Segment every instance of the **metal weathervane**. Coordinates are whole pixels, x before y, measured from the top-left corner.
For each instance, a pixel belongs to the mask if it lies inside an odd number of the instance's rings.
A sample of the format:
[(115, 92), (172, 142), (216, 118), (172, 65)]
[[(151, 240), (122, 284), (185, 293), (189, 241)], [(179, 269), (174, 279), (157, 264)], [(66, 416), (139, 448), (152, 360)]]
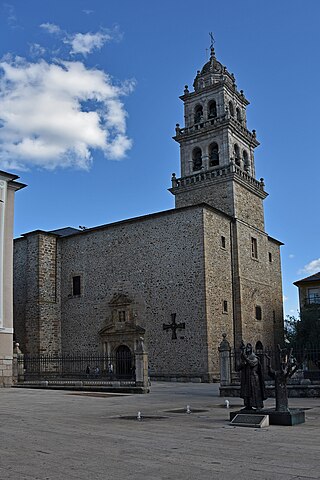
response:
[(211, 48), (213, 48), (215, 41), (213, 34), (213, 32), (209, 32), (210, 40), (211, 40), (210, 47)]

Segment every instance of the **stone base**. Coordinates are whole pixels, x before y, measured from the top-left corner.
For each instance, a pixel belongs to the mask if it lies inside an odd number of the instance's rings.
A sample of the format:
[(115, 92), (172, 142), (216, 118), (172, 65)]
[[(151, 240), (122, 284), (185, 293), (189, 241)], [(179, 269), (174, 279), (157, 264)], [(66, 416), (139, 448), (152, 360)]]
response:
[(41, 389), (64, 390), (70, 391), (97, 392), (126, 393), (146, 394), (150, 392), (150, 388), (146, 387), (124, 384), (122, 386), (121, 382), (90, 382), (74, 381), (70, 380), (70, 381), (29, 381), (22, 382), (12, 385), (15, 388), (28, 388)]
[[(319, 381), (316, 383), (314, 382), (306, 384), (287, 384), (288, 396), (290, 398), (316, 398), (320, 397), (320, 383)], [(240, 385), (229, 385), (227, 386), (220, 386), (220, 396), (225, 398), (234, 397), (240, 397)], [(275, 398), (275, 393), (274, 386), (266, 385), (266, 390), (268, 398)]]
[(11, 387), (12, 385), (12, 356), (6, 355), (1, 355), (0, 358), (0, 388), (3, 387)]
[(230, 412), (230, 422), (237, 414), (245, 414), (249, 415), (251, 414), (255, 415), (259, 413), (259, 414), (264, 415), (269, 415), (269, 424), (274, 425), (291, 426), (305, 422), (305, 411), (298, 409), (291, 409), (287, 412), (283, 412), (275, 411), (275, 409), (263, 409), (258, 411), (256, 410), (247, 410), (243, 409), (238, 411)]

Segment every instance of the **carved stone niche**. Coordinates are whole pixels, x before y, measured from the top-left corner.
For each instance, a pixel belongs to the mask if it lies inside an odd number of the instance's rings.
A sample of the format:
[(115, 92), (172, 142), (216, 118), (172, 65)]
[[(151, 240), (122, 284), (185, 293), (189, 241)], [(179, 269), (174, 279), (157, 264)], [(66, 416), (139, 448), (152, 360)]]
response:
[(145, 329), (137, 324), (138, 317), (135, 311), (135, 301), (127, 295), (123, 293), (115, 293), (108, 304), (110, 314), (109, 314), (106, 322), (106, 326), (99, 331), (99, 335), (103, 346), (104, 352), (109, 355), (115, 355), (119, 349), (125, 346), (129, 349), (132, 355), (134, 355), (134, 353), (140, 343), (140, 338), (144, 339)]

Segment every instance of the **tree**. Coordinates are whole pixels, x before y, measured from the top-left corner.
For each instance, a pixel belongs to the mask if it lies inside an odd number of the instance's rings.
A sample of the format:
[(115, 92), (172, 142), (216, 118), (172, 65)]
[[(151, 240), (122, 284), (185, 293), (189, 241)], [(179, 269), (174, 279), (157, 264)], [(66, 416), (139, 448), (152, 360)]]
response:
[(313, 346), (320, 346), (320, 309), (319, 304), (314, 304), (308, 306), (303, 309), (298, 317), (287, 315), (285, 322), (285, 337), (290, 344), (296, 347), (302, 348), (303, 347), (307, 348)]

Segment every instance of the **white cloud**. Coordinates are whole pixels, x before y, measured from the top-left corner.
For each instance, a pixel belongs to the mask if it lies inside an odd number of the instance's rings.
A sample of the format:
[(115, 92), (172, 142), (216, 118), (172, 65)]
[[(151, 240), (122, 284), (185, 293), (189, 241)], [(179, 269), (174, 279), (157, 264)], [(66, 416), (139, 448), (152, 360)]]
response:
[(88, 32), (84, 34), (80, 33), (77, 33), (64, 40), (64, 42), (70, 44), (72, 48), (70, 54), (81, 54), (85, 56), (93, 51), (93, 50), (102, 48), (102, 47), (106, 42), (111, 40), (112, 36), (108, 33), (99, 32), (93, 33)]
[(291, 259), (295, 258), (295, 255), (293, 254), (289, 254), (289, 258)]
[(288, 299), (288, 297), (284, 295), (283, 296), (283, 302), (286, 302)]
[(15, 9), (13, 5), (11, 4), (5, 3), (4, 2), (3, 7), (7, 15), (7, 22), (10, 28), (11, 27), (16, 27), (17, 18), (15, 14)]
[(37, 57), (45, 55), (46, 49), (39, 44), (37, 43), (33, 43), (35, 44), (31, 44), (29, 49), (30, 51), (30, 55), (33, 57)]
[(51, 23), (47, 22), (40, 25), (41, 28), (48, 31), (48, 33), (55, 34), (59, 34), (61, 31), (60, 27), (58, 25)]
[(310, 275), (317, 273), (320, 271), (320, 258), (319, 258), (309, 262), (309, 263), (304, 266), (302, 270), (300, 270), (300, 273), (306, 273)]
[(126, 111), (119, 97), (132, 91), (135, 82), (127, 82), (122, 86), (114, 85), (110, 76), (98, 69), (89, 69), (81, 62), (69, 62), (49, 63), (43, 60), (32, 63), (20, 58), (13, 59), (7, 58), (0, 63), (0, 128), (0, 166), (5, 169), (22, 169), (34, 166), (49, 169), (60, 167), (73, 167), (88, 169), (92, 161), (92, 150), (101, 149), (106, 157), (112, 159), (122, 159), (133, 142), (126, 136)]

